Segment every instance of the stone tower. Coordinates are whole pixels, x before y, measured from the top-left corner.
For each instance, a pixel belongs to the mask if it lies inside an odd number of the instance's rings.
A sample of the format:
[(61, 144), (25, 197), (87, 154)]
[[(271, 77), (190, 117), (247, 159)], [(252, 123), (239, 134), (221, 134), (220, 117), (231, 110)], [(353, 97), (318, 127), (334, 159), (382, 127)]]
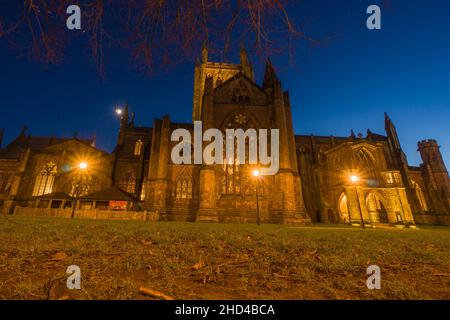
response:
[(243, 48), (240, 53), (240, 64), (235, 64), (219, 62), (212, 62), (208, 61), (208, 49), (205, 43), (202, 49), (202, 59), (196, 63), (194, 73), (194, 83), (193, 106), (193, 116), (192, 114), (193, 121), (201, 120), (203, 102), (203, 98), (205, 87), (205, 82), (207, 77), (212, 77), (213, 88), (215, 88), (222, 83), (241, 72), (246, 76), (253, 81), (254, 79), (254, 74), (252, 66), (248, 59), (246, 51)]
[[(302, 194), (302, 187), (298, 168), (290, 100), (288, 92), (284, 90), (269, 59), (267, 62), (264, 79), (261, 86), (254, 81), (253, 69), (248, 60), (245, 50), (240, 50), (240, 64), (220, 63), (207, 62), (207, 50), (203, 49), (203, 62), (197, 65), (195, 71), (194, 104), (193, 119), (202, 121), (204, 131), (210, 128), (218, 128), (223, 131), (227, 128), (277, 129), (279, 134), (279, 170), (277, 174), (268, 176), (261, 180), (262, 190), (260, 194), (262, 221), (277, 223), (304, 223), (310, 221), (306, 214)], [(228, 164), (224, 166), (202, 165), (200, 170), (199, 185), (199, 205), (196, 221), (252, 221), (255, 217), (255, 212), (257, 205), (253, 190), (255, 182), (248, 178), (250, 166), (245, 164), (232, 167)]]
[(420, 152), (423, 162), (422, 167), (425, 181), (427, 185), (432, 203), (433, 209), (437, 212), (450, 214), (450, 182), (447, 169), (443, 160), (440, 150), (440, 148), (436, 140), (431, 139), (429, 140), (425, 140), (418, 142), (418, 151)]

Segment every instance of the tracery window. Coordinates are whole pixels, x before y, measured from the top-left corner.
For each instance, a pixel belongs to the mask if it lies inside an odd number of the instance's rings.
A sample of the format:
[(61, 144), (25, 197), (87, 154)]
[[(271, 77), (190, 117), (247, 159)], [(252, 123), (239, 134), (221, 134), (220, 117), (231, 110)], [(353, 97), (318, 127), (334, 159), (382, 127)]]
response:
[(137, 142), (136, 140), (134, 151), (134, 155), (136, 156), (140, 156), (142, 152), (143, 146), (143, 142), (140, 138)]
[(250, 102), (250, 98), (248, 92), (248, 90), (244, 87), (246, 86), (241, 86), (243, 87), (238, 87), (233, 90), (232, 99), (233, 102), (236, 103), (244, 103), (249, 104)]
[(176, 183), (175, 194), (175, 198), (178, 200), (183, 200), (192, 199), (192, 181), (188, 175), (183, 175), (177, 179)]
[(123, 190), (128, 193), (133, 194), (136, 192), (136, 180), (134, 172), (128, 171), (130, 172), (125, 173), (125, 174), (123, 177), (121, 185)]
[(52, 193), (55, 176), (57, 172), (57, 168), (56, 164), (52, 162), (48, 162), (48, 163), (44, 165), (40, 172), (37, 175), (33, 191), (33, 196), (39, 196)]
[[(241, 193), (240, 165), (237, 158), (225, 160), (222, 166), (221, 183), (221, 191), (222, 195), (236, 195)], [(237, 152), (235, 152), (236, 158), (237, 156)]]
[(86, 195), (90, 192), (92, 184), (89, 179), (81, 179), (75, 178), (72, 182), (71, 190), (69, 194), (72, 197), (80, 197)]
[(386, 180), (387, 184), (393, 184), (395, 183), (394, 174), (395, 173), (389, 172), (388, 172), (386, 176)]
[(356, 157), (359, 163), (360, 169), (364, 172), (365, 172), (367, 178), (370, 179), (376, 179), (377, 175), (377, 174), (374, 163), (374, 159), (370, 152), (363, 148), (363, 149), (358, 150), (356, 154)]

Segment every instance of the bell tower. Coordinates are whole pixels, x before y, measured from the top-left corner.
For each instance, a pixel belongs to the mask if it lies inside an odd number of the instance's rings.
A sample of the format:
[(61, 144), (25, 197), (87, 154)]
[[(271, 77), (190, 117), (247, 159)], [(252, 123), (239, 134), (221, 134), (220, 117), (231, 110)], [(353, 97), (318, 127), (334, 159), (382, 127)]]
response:
[(236, 64), (219, 62), (213, 62), (209, 61), (209, 51), (206, 43), (202, 46), (201, 60), (197, 60), (194, 71), (193, 109), (192, 118), (193, 121), (200, 121), (202, 116), (203, 102), (203, 97), (205, 90), (205, 82), (207, 77), (212, 77), (213, 89), (217, 87), (240, 72), (249, 78), (254, 82), (254, 75), (253, 68), (248, 58), (246, 50), (242, 49), (240, 53), (240, 63)]
[(425, 179), (432, 201), (433, 211), (440, 213), (445, 212), (450, 215), (450, 181), (447, 169), (443, 160), (437, 140), (431, 139), (418, 142), (418, 151), (420, 152), (423, 163), (421, 166), (423, 175)]

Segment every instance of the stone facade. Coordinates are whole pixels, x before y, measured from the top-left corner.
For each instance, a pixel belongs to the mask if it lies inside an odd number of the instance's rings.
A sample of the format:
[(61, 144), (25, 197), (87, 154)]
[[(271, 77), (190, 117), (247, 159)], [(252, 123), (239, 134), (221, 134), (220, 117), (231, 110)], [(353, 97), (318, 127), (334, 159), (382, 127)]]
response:
[[(257, 186), (261, 222), (292, 224), (314, 222), (339, 223), (359, 223), (363, 218), (366, 223), (389, 223), (412, 224), (416, 221), (426, 223), (446, 223), (450, 214), (450, 180), (437, 143), (433, 140), (419, 142), (419, 150), (424, 163), (419, 167), (409, 166), (398, 139), (395, 126), (389, 117), (385, 116), (385, 135), (375, 134), (369, 130), (365, 136), (351, 134), (347, 137), (294, 135), (289, 92), (284, 91), (271, 63), (267, 62), (264, 78), (261, 86), (255, 82), (253, 70), (245, 51), (241, 52), (239, 64), (209, 62), (207, 48), (203, 48), (201, 61), (197, 62), (194, 73), (193, 108), (193, 121), (202, 121), (204, 130), (210, 128), (279, 129), (280, 143), (280, 170), (275, 176), (263, 176), (258, 184), (251, 175), (252, 166), (235, 164), (215, 165), (177, 165), (172, 163), (170, 155), (175, 142), (170, 139), (172, 132), (179, 128), (188, 129), (193, 137), (194, 123), (173, 123), (168, 116), (154, 120), (152, 127), (138, 127), (134, 125), (134, 114), (130, 117), (127, 105), (122, 115), (116, 148), (109, 154), (95, 148), (94, 142), (89, 140), (36, 137), (29, 135), (25, 130), (11, 143), (0, 150), (0, 207), (3, 213), (12, 213), (16, 207), (31, 207), (39, 196), (59, 192), (73, 197), (75, 188), (81, 186), (81, 196), (117, 186), (139, 200), (138, 209), (168, 221), (239, 222), (256, 222), (256, 190)], [(76, 166), (81, 161), (89, 162), (89, 169), (81, 174)]]

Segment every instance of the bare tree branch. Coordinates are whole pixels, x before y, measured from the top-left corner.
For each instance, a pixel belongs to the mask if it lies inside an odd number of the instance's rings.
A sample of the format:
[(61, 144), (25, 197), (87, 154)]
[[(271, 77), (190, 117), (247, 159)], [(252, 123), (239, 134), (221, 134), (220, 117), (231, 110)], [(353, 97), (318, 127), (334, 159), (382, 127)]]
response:
[[(146, 73), (152, 73), (157, 61), (159, 66), (173, 64), (196, 56), (202, 43), (206, 41), (212, 54), (220, 54), (223, 58), (234, 46), (253, 45), (252, 50), (261, 55), (267, 55), (289, 49), (294, 38), (302, 38), (308, 41), (315, 41), (299, 30), (289, 16), (287, 6), (289, 1), (276, 0), (114, 0), (66, 0), (25, 0), (22, 6), (18, 5), (9, 7), (0, 14), (0, 43), (7, 42), (15, 49), (19, 48), (35, 59), (51, 64), (60, 62), (64, 56), (64, 51), (69, 41), (77, 37), (84, 39), (90, 49), (90, 53), (101, 75), (105, 75), (105, 64), (108, 48), (116, 46), (128, 51), (132, 62), (139, 69)], [(76, 4), (80, 6), (82, 14), (82, 31), (68, 31), (65, 26), (67, 5)]]

